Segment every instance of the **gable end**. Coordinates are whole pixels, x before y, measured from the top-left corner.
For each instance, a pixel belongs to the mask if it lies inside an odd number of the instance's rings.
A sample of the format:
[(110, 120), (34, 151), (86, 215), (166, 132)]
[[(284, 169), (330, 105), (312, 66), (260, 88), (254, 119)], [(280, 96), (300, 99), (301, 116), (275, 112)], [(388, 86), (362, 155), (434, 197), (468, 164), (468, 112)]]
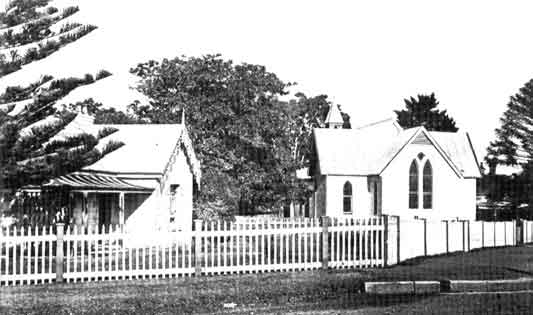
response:
[(420, 132), (411, 143), (411, 144), (426, 145), (431, 145), (431, 141), (428, 138), (425, 133), (421, 132)]

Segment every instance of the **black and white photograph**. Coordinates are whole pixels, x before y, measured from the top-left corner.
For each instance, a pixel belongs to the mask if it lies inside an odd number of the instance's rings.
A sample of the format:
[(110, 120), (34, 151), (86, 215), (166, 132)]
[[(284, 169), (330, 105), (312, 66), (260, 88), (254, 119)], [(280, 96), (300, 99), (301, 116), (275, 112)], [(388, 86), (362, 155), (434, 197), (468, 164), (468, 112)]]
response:
[(0, 0), (0, 315), (37, 314), (295, 314), (533, 314), (533, 1), (435, 1), (195, 0)]

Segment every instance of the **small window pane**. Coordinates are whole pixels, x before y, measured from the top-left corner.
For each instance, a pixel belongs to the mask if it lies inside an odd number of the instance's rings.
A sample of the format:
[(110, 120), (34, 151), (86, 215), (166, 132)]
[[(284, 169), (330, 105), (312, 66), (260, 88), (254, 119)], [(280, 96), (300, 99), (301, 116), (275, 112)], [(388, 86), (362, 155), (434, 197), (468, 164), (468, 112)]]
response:
[(344, 195), (352, 195), (352, 186), (350, 182), (346, 182), (344, 185), (344, 187), (343, 191)]
[(351, 204), (352, 198), (350, 197), (346, 197), (346, 195), (343, 199), (343, 212), (348, 213), (349, 213), (353, 210), (351, 208)]
[(431, 209), (432, 207), (432, 197), (431, 193), (424, 193), (423, 198), (423, 208), (426, 209)]
[(409, 208), (412, 209), (418, 208), (418, 168), (417, 164), (415, 160), (413, 160), (410, 167), (409, 172)]
[(409, 208), (414, 209), (418, 208), (418, 193), (414, 192), (409, 194)]
[(424, 167), (423, 172), (423, 208), (426, 209), (431, 209), (432, 207), (432, 169), (431, 165), (429, 161), (427, 161)]

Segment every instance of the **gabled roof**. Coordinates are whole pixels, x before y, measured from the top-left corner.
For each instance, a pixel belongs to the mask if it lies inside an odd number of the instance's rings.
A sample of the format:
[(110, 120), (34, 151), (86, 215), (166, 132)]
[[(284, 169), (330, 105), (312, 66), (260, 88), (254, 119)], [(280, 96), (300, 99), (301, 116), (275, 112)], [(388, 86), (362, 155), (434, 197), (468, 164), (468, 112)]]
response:
[(148, 175), (161, 176), (167, 171), (169, 162), (177, 152), (176, 148), (183, 147), (195, 179), (199, 183), (201, 174), (200, 165), (194, 153), (187, 129), (184, 124), (105, 124), (99, 125), (95, 124), (84, 114), (78, 116), (49, 141), (64, 139), (82, 133), (92, 134), (96, 137), (99, 131), (105, 128), (114, 128), (116, 131), (100, 139), (96, 148), (101, 152), (109, 142), (121, 142), (125, 145), (105, 155), (93, 164), (83, 168), (82, 171), (87, 172), (115, 174)]
[(317, 171), (323, 175), (377, 175), (381, 174), (402, 149), (421, 135), (425, 136), (429, 142), (433, 145), (459, 177), (480, 177), (481, 175), (476, 157), (467, 134), (463, 132), (428, 132), (423, 126), (404, 130), (396, 124), (394, 120), (390, 119), (355, 129), (327, 129), (317, 128), (313, 130), (313, 134), (317, 156)]
[(84, 167), (84, 170), (115, 173), (150, 173), (159, 174), (163, 173), (167, 162), (175, 146), (183, 131), (183, 126), (179, 124), (127, 124), (123, 125), (101, 125), (107, 127), (111, 127), (119, 130), (101, 139), (96, 147), (101, 152), (110, 141), (125, 143), (122, 147), (105, 155), (94, 164)]

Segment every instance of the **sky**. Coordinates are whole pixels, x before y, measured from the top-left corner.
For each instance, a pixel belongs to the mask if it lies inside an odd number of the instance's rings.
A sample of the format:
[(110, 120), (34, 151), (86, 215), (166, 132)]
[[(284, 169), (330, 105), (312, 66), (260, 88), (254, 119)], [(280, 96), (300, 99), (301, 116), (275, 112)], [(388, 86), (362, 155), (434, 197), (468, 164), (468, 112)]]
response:
[[(485, 154), (485, 149), (493, 137), (510, 96), (533, 77), (533, 43), (531, 39), (533, 2), (529, 1), (292, 1), (176, 1), (140, 0), (118, 1), (85, 0), (56, 0), (59, 6), (72, 3), (80, 6), (81, 10), (74, 19), (100, 27), (75, 46), (67, 47), (52, 55), (44, 64), (27, 66), (27, 72), (62, 71), (66, 73), (94, 72), (103, 68), (126, 77), (128, 69), (143, 61), (183, 55), (193, 56), (220, 53), (227, 59), (264, 65), (283, 80), (298, 83), (292, 92), (302, 91), (309, 96), (326, 94), (350, 114), (353, 124), (358, 125), (393, 116), (393, 110), (404, 108), (403, 99), (417, 94), (434, 92), (440, 102), (440, 109), (446, 109), (462, 129), (469, 132), (480, 161)], [(21, 79), (21, 74), (0, 78), (0, 88)]]

